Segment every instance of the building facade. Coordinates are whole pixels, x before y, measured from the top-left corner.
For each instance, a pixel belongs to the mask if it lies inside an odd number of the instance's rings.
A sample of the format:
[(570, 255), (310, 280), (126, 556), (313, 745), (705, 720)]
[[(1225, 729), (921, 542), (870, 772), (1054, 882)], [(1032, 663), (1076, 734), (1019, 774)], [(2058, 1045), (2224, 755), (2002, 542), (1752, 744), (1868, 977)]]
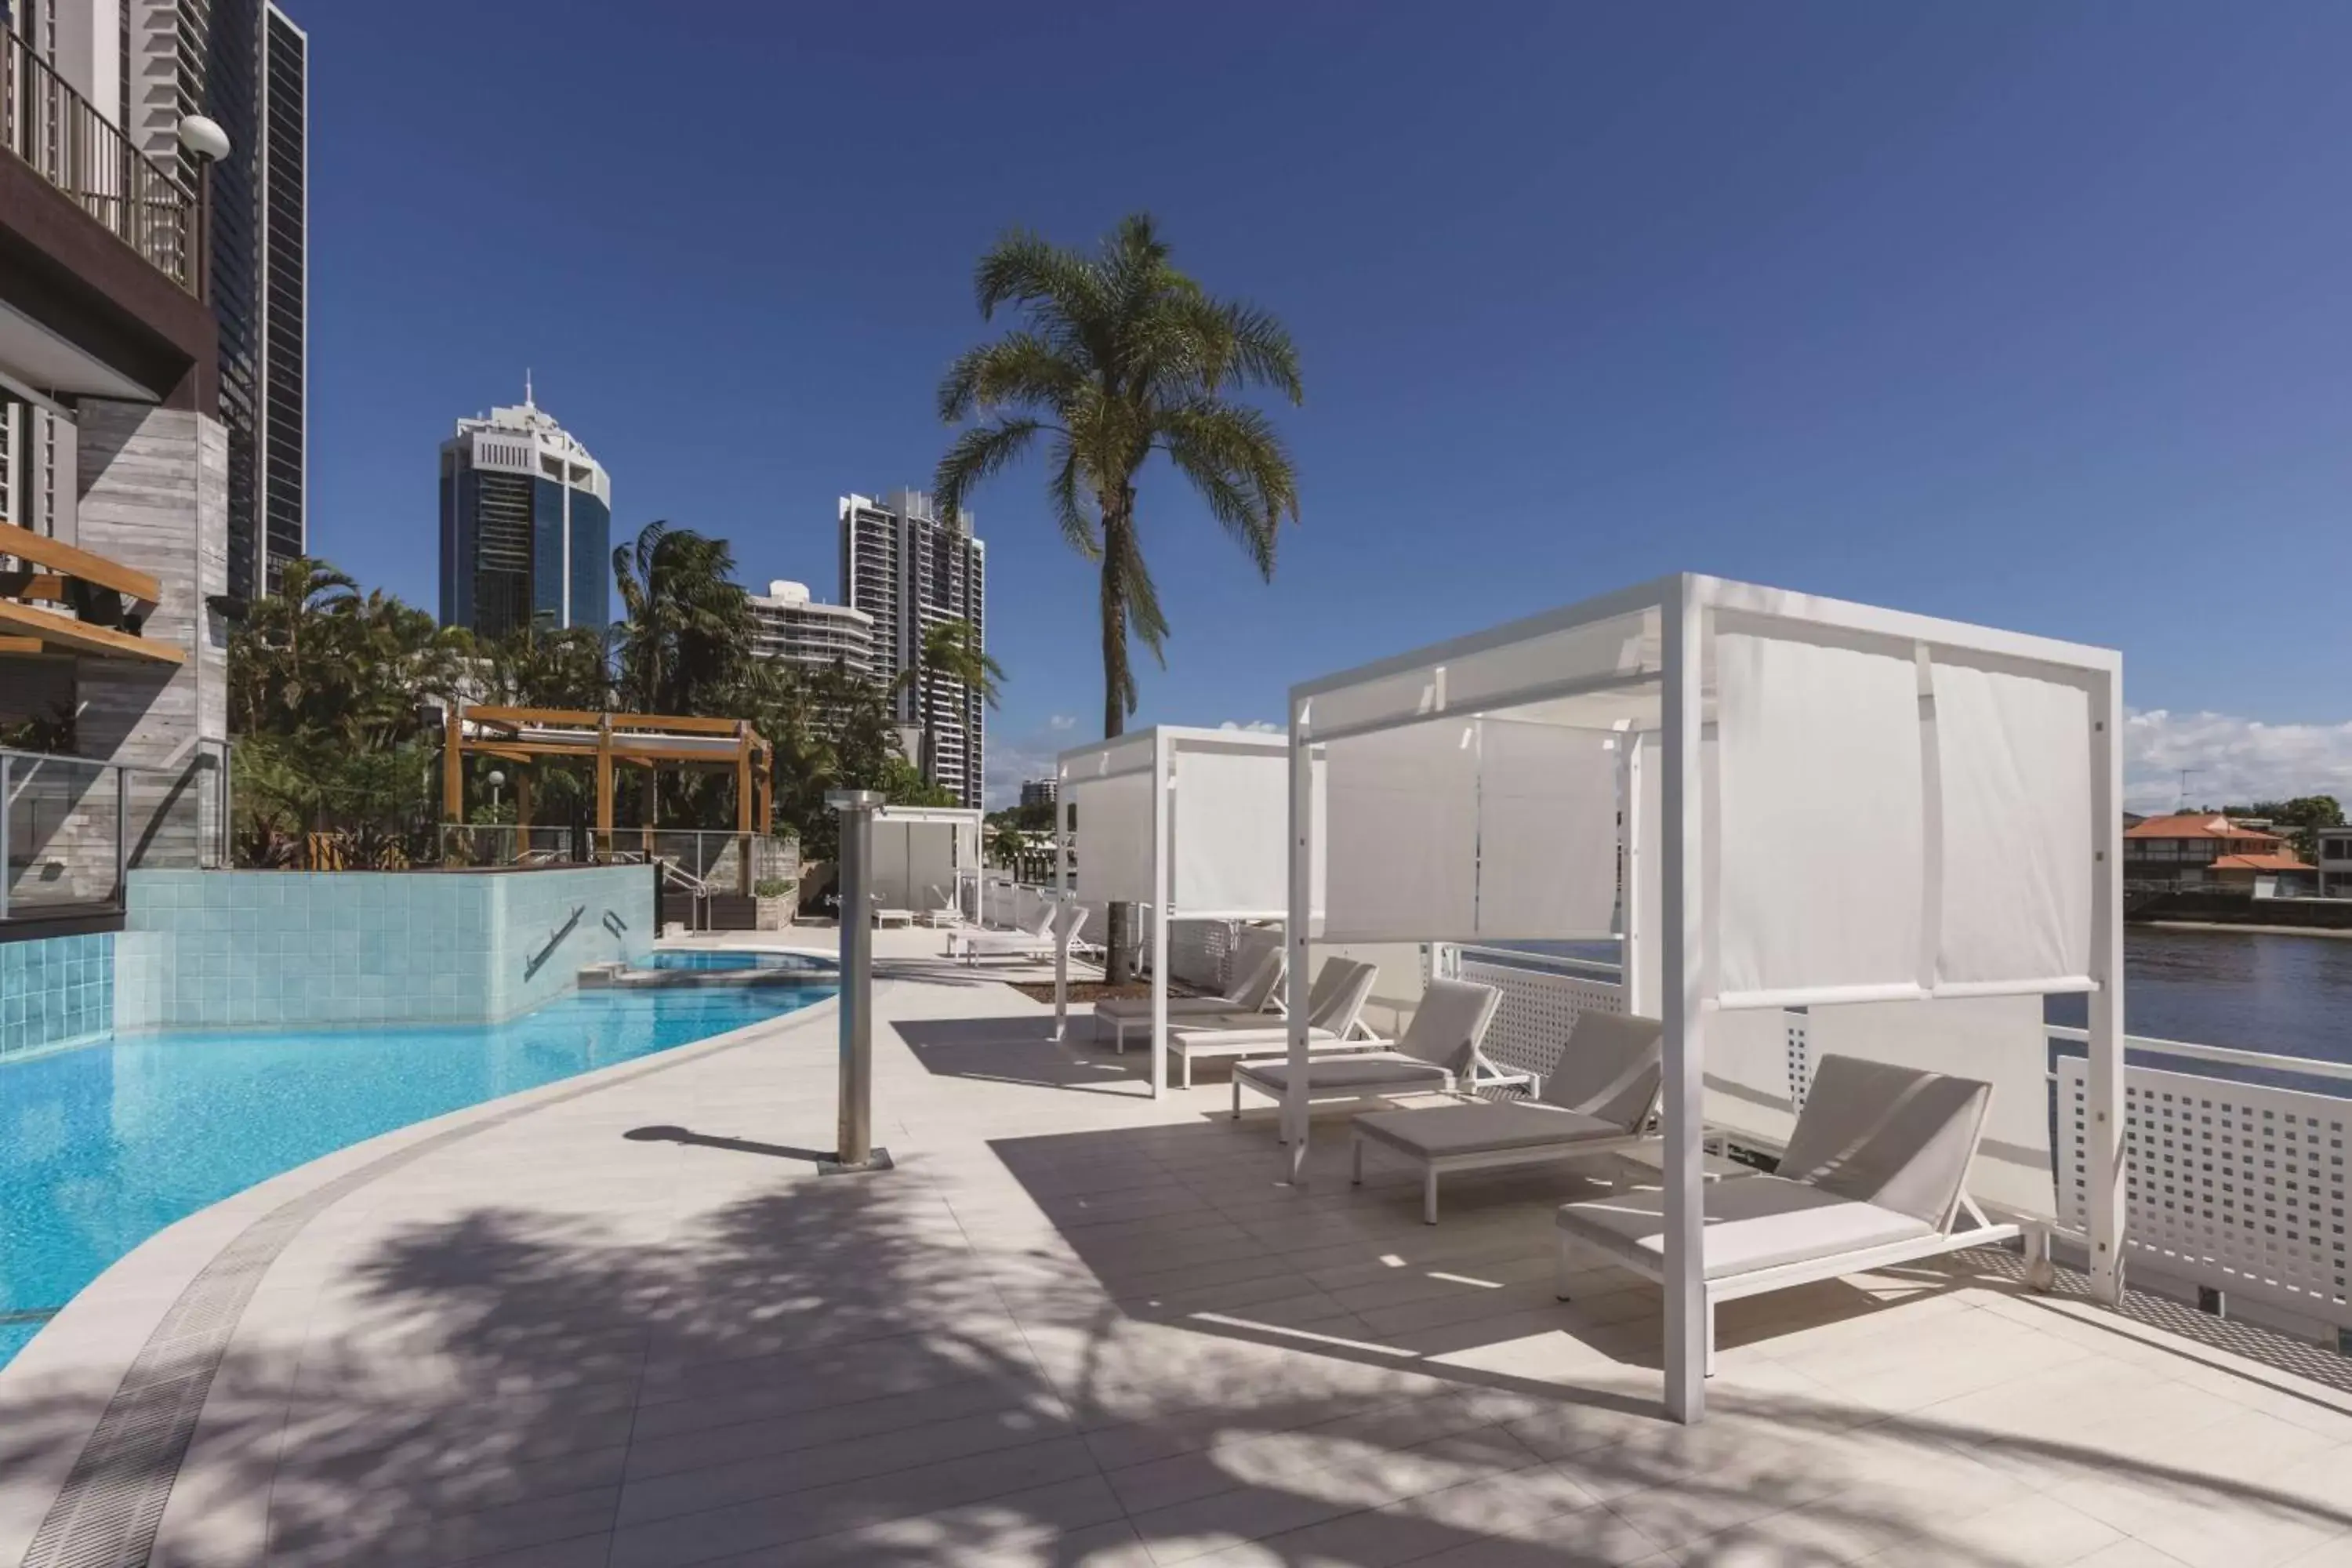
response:
[(487, 416), (457, 421), (455, 435), (439, 447), (440, 621), (495, 640), (526, 626), (605, 628), (611, 622), (611, 512), (609, 477), (581, 443), (535, 404), (527, 381), (524, 404), (493, 408)]
[[(919, 664), (925, 632), (945, 621), (969, 624), (974, 647), (985, 648), (985, 554), (968, 511), (948, 520), (938, 517), (929, 494), (903, 489), (879, 500), (852, 494), (840, 499), (842, 601), (871, 616), (874, 624), (874, 677), (885, 684), (894, 683), (901, 670)], [(983, 805), (985, 764), (985, 703), (981, 695), (943, 679), (926, 679), (894, 693), (894, 710), (901, 724), (922, 726), (921, 764), (929, 780), (950, 790), (963, 806), (977, 808)]]
[(229, 139), (229, 153), (210, 171), (212, 205), (205, 283), (219, 327), (219, 415), (228, 433), (230, 594), (242, 599), (267, 591), (286, 561), (307, 552), (307, 439), (308, 36), (274, 0), (50, 0), (54, 4), (118, 7), (122, 37), (121, 124), (139, 150), (196, 191), (205, 172), (179, 144), (181, 118), (201, 113), (218, 122)]
[(198, 194), (128, 135), (130, 18), (118, 0), (0, 0), (0, 71), (7, 109), (0, 120), (0, 721), (25, 725), (0, 767), (7, 852), (0, 859), (0, 943), (104, 942), (121, 928), (126, 871), (216, 861), (223, 845), (226, 743), (226, 440), (218, 413), (218, 325), (200, 293)]
[(1056, 802), (1058, 795), (1058, 780), (1050, 777), (1025, 781), (1021, 784), (1019, 805), (1022, 809), (1050, 807)]
[(756, 655), (810, 669), (839, 668), (860, 678), (871, 679), (874, 671), (874, 620), (865, 612), (849, 606), (814, 601), (806, 584), (781, 580), (770, 582), (767, 594), (748, 595), (754, 626), (753, 650)]

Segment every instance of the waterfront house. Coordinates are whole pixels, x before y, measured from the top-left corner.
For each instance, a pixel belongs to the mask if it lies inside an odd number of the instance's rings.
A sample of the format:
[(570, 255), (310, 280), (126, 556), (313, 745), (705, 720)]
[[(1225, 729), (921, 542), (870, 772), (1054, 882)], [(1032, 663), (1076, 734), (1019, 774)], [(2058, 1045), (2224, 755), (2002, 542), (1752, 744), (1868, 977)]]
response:
[(2283, 837), (2243, 825), (2218, 813), (2181, 813), (2149, 817), (2123, 830), (2124, 875), (2128, 884), (2172, 889), (2245, 883), (2250, 889), (2252, 867), (2216, 868), (2223, 858), (2280, 859), (2305, 869)]

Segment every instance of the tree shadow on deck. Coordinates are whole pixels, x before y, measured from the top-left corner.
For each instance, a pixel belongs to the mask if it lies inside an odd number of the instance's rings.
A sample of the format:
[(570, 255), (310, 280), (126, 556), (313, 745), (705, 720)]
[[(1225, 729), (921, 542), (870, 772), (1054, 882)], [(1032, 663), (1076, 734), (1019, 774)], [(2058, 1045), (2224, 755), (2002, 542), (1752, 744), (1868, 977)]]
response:
[[(890, 1026), (927, 1070), (938, 1076), (1110, 1094), (1132, 1100), (1148, 1094), (1148, 1085), (1134, 1069), (1108, 1053), (1088, 1051), (1076, 1038), (1056, 1040), (1051, 1016), (991, 1016), (966, 1019), (893, 1020)], [(1075, 1015), (1070, 1022), (1073, 1035), (1083, 1037), (1092, 1028), (1090, 1018)], [(1148, 1074), (1149, 1054), (1141, 1058)]]
[[(323, 1563), (501, 1561), (627, 1568), (705, 1560), (923, 1568), (984, 1563), (1106, 1568), (1255, 1541), (1244, 1561), (1301, 1568), (1361, 1568), (1463, 1554), (1551, 1567), (1640, 1561), (1667, 1544), (1683, 1564), (1824, 1561), (1899, 1547), (1902, 1562), (2030, 1563), (2035, 1552), (1983, 1544), (1969, 1528), (2025, 1468), (2106, 1474), (2276, 1529), (2352, 1530), (2344, 1504), (1915, 1415), (1867, 1416), (1806, 1386), (1726, 1372), (1709, 1425), (1678, 1428), (1653, 1413), (1655, 1296), (1622, 1290), (1560, 1308), (1518, 1227), (1475, 1213), (1543, 1201), (1506, 1183), (1465, 1189), (1447, 1226), (1419, 1226), (1409, 1188), (1277, 1187), (1271, 1140), (1202, 1123), (999, 1141), (1000, 1172), (982, 1164), (823, 1182), (717, 1140), (692, 1157), (741, 1162), (742, 1194), (685, 1221), (562, 1217), (485, 1203), (446, 1221), (406, 1225), (347, 1267), (327, 1296), (352, 1325), (338, 1338), (236, 1351), (219, 1373), (155, 1560)], [(64, 1398), (0, 1432), (0, 1469), (89, 1417)], [(1559, 1339), (1585, 1347), (1572, 1382), (1534, 1374)], [(237, 1527), (260, 1499), (271, 1510), (267, 1544)], [(1926, 1279), (1899, 1288), (1913, 1302), (1953, 1285)], [(638, 1143), (658, 1184), (666, 1145)]]

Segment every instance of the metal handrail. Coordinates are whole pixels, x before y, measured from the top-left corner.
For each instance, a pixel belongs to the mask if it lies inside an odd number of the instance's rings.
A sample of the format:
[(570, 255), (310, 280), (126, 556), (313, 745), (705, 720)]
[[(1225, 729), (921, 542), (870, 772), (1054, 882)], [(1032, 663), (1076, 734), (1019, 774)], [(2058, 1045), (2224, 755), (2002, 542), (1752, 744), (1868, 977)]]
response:
[[(710, 930), (710, 910), (711, 889), (703, 879), (685, 869), (673, 857), (656, 857), (656, 863), (664, 879), (685, 889), (689, 894), (689, 927), (707, 932)], [(694, 925), (692, 917), (698, 910), (700, 925)]]
[(0, 143), (183, 289), (194, 292), (194, 199), (176, 176), (145, 155), (12, 29), (0, 25)]
[[(2122, 1040), (2126, 1050), (2229, 1066), (2289, 1073), (2352, 1083), (2352, 1064), (2321, 1058), (2253, 1051), (2152, 1037), (2126, 1035)], [(2086, 1044), (2090, 1038), (2087, 1029), (2050, 1024), (2044, 1029), (2049, 1037)]]

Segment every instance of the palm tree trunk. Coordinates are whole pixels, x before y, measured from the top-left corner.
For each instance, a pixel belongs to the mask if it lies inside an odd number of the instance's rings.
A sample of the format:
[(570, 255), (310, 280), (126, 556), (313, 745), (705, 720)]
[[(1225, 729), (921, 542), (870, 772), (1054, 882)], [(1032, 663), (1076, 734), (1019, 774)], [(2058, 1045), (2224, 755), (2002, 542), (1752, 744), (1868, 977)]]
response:
[[(1126, 527), (1127, 518), (1111, 496), (1106, 494), (1101, 502), (1106, 546), (1101, 578), (1102, 647), (1105, 679), (1104, 739), (1115, 739), (1123, 733), (1126, 715), (1125, 696), (1128, 680), (1125, 595), (1116, 563), (1125, 558), (1110, 547), (1114, 530)], [(1113, 901), (1106, 910), (1106, 982), (1114, 987), (1128, 983), (1134, 974), (1128, 938), (1127, 905)]]

